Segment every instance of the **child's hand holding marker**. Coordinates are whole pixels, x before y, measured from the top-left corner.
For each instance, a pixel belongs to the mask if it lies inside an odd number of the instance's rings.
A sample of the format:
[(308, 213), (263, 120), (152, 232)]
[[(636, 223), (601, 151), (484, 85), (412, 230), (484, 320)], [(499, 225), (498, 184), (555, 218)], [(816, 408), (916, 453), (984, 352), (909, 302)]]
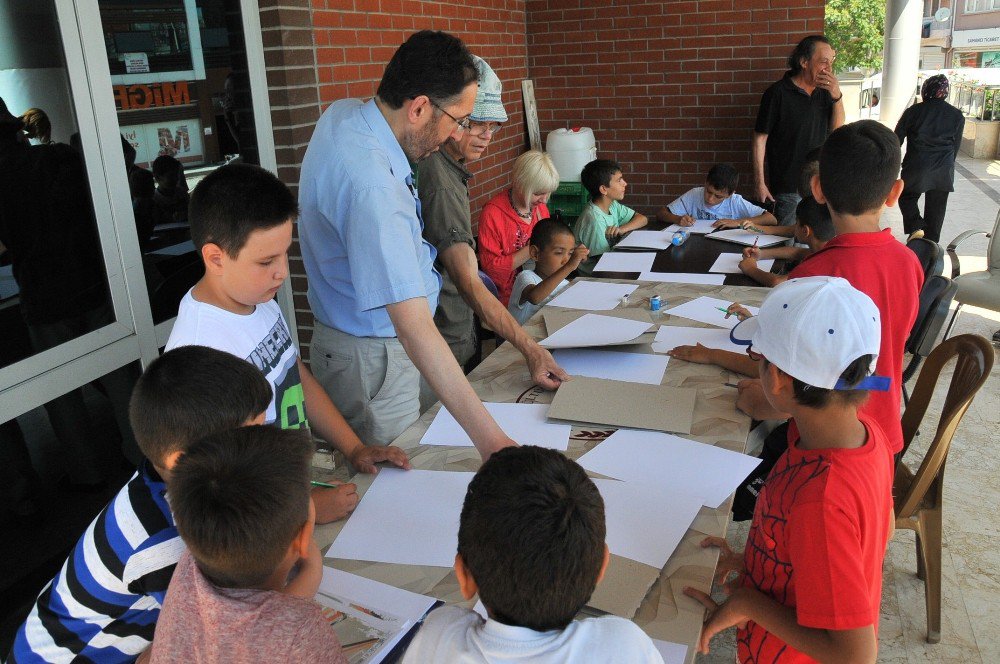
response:
[(734, 314), (740, 321), (742, 321), (753, 316), (753, 314), (747, 309), (738, 303), (733, 303), (727, 308), (717, 307), (718, 310), (726, 314), (725, 318), (727, 319)]

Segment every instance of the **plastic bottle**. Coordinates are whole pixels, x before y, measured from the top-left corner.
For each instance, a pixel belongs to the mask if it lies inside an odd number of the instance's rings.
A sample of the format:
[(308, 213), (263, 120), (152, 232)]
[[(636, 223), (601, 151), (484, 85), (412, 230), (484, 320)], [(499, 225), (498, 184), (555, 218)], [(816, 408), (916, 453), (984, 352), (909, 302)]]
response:
[(684, 230), (678, 230), (673, 233), (671, 240), (671, 244), (674, 246), (680, 246), (685, 243), (689, 236), (688, 232)]

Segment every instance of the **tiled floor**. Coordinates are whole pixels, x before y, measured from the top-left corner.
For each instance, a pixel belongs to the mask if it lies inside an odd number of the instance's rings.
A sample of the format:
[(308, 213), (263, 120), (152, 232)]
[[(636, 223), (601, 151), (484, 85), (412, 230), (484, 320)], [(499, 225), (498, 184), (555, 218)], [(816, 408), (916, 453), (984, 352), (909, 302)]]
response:
[[(897, 531), (890, 544), (884, 568), (884, 583), (879, 632), (880, 648), (878, 661), (892, 664), (937, 663), (988, 664), (1000, 662), (1000, 537), (998, 510), (1000, 503), (1000, 361), (960, 424), (949, 455), (946, 474), (944, 529), (942, 631), (940, 644), (927, 644), (923, 583), (916, 578), (915, 542), (911, 531)], [(950, 197), (942, 238), (945, 245), (964, 230), (991, 230), (1000, 204), (1000, 161), (973, 160), (962, 155), (957, 169), (955, 191)], [(1000, 328), (1000, 313), (965, 307), (952, 334), (974, 333), (989, 338)], [(986, 238), (978, 237), (959, 247), (962, 272), (985, 269)], [(733, 632), (715, 638), (710, 655), (697, 658), (700, 663), (733, 662)], [(732, 524), (728, 535), (732, 546), (742, 548), (746, 537), (747, 524)], [(928, 441), (922, 435), (904, 458), (915, 469)], [(902, 237), (902, 220), (897, 208), (887, 209), (883, 220)], [(939, 402), (948, 386), (946, 377), (940, 381), (935, 401)], [(946, 262), (945, 275), (951, 272)]]

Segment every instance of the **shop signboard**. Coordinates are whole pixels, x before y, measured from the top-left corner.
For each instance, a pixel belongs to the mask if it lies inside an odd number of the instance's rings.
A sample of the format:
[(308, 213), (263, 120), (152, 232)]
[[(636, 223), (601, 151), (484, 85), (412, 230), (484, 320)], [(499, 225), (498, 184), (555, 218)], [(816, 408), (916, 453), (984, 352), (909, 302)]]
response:
[(204, 150), (202, 140), (202, 125), (198, 117), (189, 119), (174, 120), (135, 125), (122, 126), (120, 130), (125, 139), (129, 141), (136, 150), (136, 164), (147, 169), (159, 155), (171, 155), (186, 164), (200, 164), (204, 162)]

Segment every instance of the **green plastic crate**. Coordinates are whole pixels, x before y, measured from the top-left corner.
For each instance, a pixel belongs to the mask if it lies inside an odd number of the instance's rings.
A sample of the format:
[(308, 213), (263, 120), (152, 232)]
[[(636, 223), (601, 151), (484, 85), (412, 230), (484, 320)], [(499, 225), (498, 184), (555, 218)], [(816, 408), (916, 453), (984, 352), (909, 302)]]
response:
[(557, 210), (561, 211), (564, 220), (570, 223), (580, 216), (589, 200), (588, 193), (580, 182), (560, 182), (559, 186), (550, 196), (547, 206), (552, 215)]

